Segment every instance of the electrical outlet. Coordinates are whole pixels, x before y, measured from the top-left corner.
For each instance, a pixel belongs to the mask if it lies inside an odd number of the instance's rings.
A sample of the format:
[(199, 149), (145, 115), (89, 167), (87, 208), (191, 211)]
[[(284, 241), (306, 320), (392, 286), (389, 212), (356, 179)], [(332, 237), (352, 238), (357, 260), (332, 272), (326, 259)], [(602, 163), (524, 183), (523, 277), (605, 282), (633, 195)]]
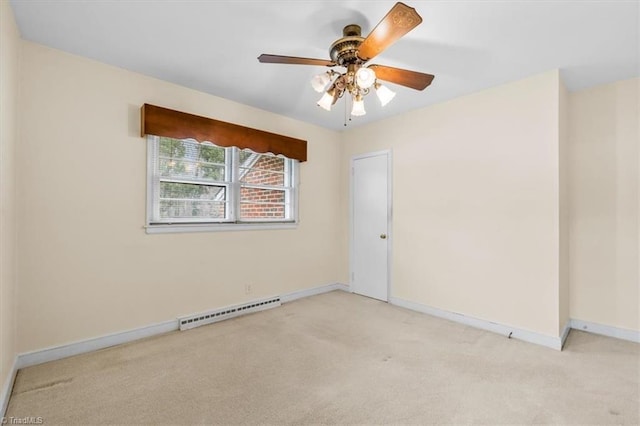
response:
[(252, 285), (250, 284), (246, 284), (245, 287), (245, 294), (250, 294), (252, 291)]

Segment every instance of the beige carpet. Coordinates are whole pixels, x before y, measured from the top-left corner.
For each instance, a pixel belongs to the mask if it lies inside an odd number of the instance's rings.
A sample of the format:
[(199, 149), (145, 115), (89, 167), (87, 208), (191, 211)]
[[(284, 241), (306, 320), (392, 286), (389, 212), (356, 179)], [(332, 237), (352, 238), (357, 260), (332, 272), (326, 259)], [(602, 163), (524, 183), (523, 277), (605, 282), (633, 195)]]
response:
[(7, 415), (16, 417), (41, 416), (46, 424), (377, 424), (640, 424), (639, 387), (640, 345), (572, 330), (563, 353), (420, 314), (363, 297), (338, 291), (285, 304), (279, 308), (182, 332), (177, 332), (25, 369), (18, 374)]

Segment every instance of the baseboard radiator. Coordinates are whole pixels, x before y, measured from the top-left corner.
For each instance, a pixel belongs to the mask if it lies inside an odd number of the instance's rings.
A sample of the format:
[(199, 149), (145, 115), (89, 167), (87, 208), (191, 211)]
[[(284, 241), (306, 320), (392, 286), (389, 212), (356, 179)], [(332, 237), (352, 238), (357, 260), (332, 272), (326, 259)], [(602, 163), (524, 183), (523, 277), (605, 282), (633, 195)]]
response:
[(217, 322), (246, 314), (265, 310), (281, 306), (281, 300), (280, 296), (273, 297), (257, 300), (238, 305), (223, 308), (206, 312), (178, 318), (179, 322), (179, 328), (181, 331), (191, 329), (200, 326)]

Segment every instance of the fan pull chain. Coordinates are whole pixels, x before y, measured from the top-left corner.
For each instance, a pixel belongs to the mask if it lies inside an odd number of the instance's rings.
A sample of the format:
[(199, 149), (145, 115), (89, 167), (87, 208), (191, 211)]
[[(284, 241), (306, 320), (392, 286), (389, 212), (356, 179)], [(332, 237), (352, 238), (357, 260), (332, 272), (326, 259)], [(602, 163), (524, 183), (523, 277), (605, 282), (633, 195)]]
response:
[(346, 128), (347, 124), (347, 100), (345, 96), (344, 109), (344, 125)]

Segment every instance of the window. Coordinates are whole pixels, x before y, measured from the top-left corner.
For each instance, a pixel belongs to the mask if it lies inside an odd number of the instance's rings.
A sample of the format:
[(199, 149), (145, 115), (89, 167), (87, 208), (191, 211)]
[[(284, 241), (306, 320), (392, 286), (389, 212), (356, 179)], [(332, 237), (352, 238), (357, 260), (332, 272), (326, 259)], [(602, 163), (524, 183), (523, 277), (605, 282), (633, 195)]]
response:
[(297, 161), (272, 154), (263, 154), (233, 147), (219, 147), (209, 143), (199, 143), (192, 139), (177, 139), (148, 135), (148, 230), (166, 231), (211, 230), (243, 227), (250, 228), (278, 225), (295, 224), (297, 219), (296, 204), (297, 191), (296, 178)]

